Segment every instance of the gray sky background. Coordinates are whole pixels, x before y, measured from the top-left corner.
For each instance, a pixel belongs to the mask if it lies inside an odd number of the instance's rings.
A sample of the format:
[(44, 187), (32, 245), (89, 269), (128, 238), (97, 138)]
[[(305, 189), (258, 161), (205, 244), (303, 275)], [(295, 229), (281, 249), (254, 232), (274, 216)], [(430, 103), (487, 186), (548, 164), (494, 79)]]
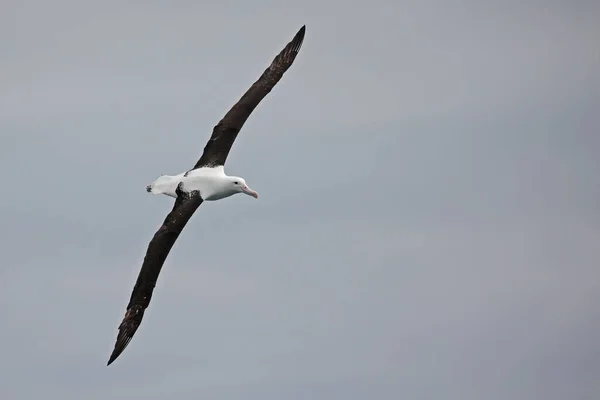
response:
[[(2, 399), (189, 399), (474, 399), (597, 399), (600, 394), (600, 271), (600, 182), (600, 3), (596, 1), (380, 1), (353, 3), (342, 1), (174, 1), (84, 2), (3, 1), (0, 16), (0, 162), (3, 175), (0, 287), (0, 384)], [(247, 122), (232, 151), (225, 171), (242, 176), (261, 194), (258, 201), (242, 195), (202, 206), (181, 236), (163, 270), (142, 327), (124, 354), (109, 369), (105, 366), (149, 240), (170, 209), (171, 198), (149, 196), (143, 188), (162, 173), (177, 173), (194, 165), (213, 127), (303, 24), (307, 25), (306, 39), (297, 61)]]

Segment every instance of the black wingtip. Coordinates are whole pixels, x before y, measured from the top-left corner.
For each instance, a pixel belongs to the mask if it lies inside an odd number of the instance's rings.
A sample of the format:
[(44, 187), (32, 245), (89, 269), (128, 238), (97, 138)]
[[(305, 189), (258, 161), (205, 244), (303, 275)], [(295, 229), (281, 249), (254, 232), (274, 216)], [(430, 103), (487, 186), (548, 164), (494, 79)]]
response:
[(108, 361), (107, 366), (111, 365), (123, 352), (132, 339), (140, 324), (143, 317), (143, 308), (139, 306), (135, 306), (129, 309), (128, 309), (122, 322), (119, 327), (119, 330), (113, 351)]
[(303, 25), (293, 38), (290, 44), (291, 44), (291, 50), (295, 52), (299, 51), (305, 37), (306, 25)]
[(116, 354), (113, 352), (110, 357), (106, 365), (106, 366), (110, 366), (116, 359), (118, 356), (118, 354)]
[(107, 363), (107, 366), (111, 365), (121, 354), (124, 350), (128, 343), (130, 339), (129, 340), (125, 339), (120, 331), (113, 351)]
[(106, 365), (109, 366), (115, 361), (118, 356), (118, 355), (113, 354), (109, 359)]
[(295, 58), (299, 52), (304, 40), (306, 27), (303, 25), (293, 38), (285, 47), (274, 60), (273, 64), (279, 64), (283, 62), (284, 65), (287, 64), (285, 69), (287, 69), (293, 62)]
[(107, 363), (107, 366), (111, 365), (123, 352), (128, 345), (134, 335), (126, 330), (121, 330), (118, 335), (115, 345), (114, 349)]

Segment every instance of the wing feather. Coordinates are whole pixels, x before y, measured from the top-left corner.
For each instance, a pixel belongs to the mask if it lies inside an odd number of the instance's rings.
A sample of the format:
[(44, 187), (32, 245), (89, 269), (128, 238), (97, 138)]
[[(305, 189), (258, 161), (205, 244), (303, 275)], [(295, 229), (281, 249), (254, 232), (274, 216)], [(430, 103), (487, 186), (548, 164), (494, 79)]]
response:
[(305, 26), (302, 26), (294, 37), (274, 59), (270, 65), (259, 78), (246, 92), (240, 99), (226, 114), (214, 128), (211, 137), (205, 146), (203, 153), (194, 168), (218, 166), (224, 164), (232, 146), (240, 130), (250, 115), (260, 102), (274, 87), (293, 63), (302, 45), (305, 34)]
[(149, 305), (155, 285), (163, 265), (174, 243), (189, 220), (203, 200), (198, 192), (187, 194), (177, 188), (178, 196), (172, 210), (167, 216), (162, 224), (149, 243), (140, 272), (134, 287), (123, 319), (119, 327), (116, 343), (107, 365), (111, 364), (125, 349), (140, 325), (145, 311)]

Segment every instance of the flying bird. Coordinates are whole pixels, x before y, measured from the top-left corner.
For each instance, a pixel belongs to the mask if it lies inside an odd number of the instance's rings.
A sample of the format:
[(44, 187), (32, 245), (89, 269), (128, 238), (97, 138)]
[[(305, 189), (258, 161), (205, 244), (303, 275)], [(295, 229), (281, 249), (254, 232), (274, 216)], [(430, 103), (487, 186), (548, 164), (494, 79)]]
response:
[(302, 26), (295, 36), (273, 60), (270, 65), (259, 78), (215, 126), (199, 160), (192, 169), (174, 176), (162, 175), (145, 188), (149, 193), (166, 195), (175, 198), (174, 206), (148, 245), (141, 269), (134, 287), (123, 319), (118, 328), (118, 333), (114, 349), (108, 361), (107, 366), (116, 360), (128, 345), (139, 327), (146, 309), (149, 305), (160, 271), (172, 247), (185, 226), (196, 210), (204, 201), (216, 201), (241, 192), (258, 199), (258, 194), (248, 186), (243, 178), (225, 175), (224, 165), (233, 144), (240, 130), (251, 113), (280, 80), (293, 63), (302, 45), (305, 34), (305, 26)]

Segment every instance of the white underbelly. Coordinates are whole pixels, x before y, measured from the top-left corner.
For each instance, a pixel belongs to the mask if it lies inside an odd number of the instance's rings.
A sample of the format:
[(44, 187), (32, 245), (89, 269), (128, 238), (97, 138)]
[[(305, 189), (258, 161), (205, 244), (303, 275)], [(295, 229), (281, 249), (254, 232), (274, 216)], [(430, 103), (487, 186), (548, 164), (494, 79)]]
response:
[(212, 201), (217, 200), (231, 196), (234, 192), (228, 192), (225, 188), (224, 182), (216, 176), (197, 176), (190, 176), (182, 178), (182, 190), (187, 193), (190, 193), (197, 190), (204, 201)]

